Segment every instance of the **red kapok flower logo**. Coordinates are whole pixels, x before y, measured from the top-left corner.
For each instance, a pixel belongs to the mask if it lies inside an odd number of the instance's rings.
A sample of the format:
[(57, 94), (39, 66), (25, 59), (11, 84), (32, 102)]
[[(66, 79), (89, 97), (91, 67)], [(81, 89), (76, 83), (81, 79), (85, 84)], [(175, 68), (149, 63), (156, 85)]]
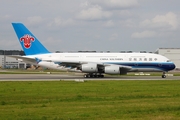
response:
[(34, 42), (35, 40), (35, 38), (30, 35), (27, 34), (20, 38), (20, 41), (23, 42), (24, 40), (24, 47), (28, 49), (29, 48), (31, 47), (31, 42)]

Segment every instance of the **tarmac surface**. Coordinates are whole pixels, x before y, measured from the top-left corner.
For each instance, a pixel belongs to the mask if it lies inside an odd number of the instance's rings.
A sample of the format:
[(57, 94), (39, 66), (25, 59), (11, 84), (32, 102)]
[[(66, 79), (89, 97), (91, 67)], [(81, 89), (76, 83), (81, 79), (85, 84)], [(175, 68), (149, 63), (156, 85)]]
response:
[(68, 80), (74, 81), (81, 80), (180, 80), (180, 76), (168, 76), (165, 78), (161, 78), (161, 76), (106, 76), (103, 78), (85, 78), (81, 75), (72, 75), (64, 74), (66, 75), (60, 74), (0, 74), (0, 81), (51, 81)]

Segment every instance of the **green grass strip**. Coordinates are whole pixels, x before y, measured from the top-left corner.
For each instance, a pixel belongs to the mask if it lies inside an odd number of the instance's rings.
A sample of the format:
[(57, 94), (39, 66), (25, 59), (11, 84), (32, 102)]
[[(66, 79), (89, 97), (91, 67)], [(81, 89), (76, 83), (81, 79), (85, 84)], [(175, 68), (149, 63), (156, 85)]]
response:
[(26, 82), (0, 82), (0, 119), (5, 120), (22, 120), (26, 119), (31, 120), (47, 120), (51, 119), (56, 120), (82, 120), (86, 119), (91, 120), (114, 120), (118, 119), (129, 120), (167, 120), (171, 119), (173, 120), (180, 119), (180, 81), (176, 80), (144, 81), (116, 81), (110, 80), (108, 81), (87, 81), (83, 83), (71, 81), (58, 81)]

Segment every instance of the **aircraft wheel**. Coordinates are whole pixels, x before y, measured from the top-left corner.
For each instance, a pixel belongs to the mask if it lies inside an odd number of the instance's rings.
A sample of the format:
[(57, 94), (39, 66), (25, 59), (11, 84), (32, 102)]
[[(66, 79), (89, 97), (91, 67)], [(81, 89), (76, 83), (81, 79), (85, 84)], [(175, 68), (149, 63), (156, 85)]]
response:
[(87, 78), (87, 74), (86, 75), (85, 73), (84, 78)]
[(162, 78), (166, 78), (166, 74), (165, 76), (163, 73)]
[(84, 78), (89, 78), (91, 76), (87, 74), (86, 75), (85, 73)]

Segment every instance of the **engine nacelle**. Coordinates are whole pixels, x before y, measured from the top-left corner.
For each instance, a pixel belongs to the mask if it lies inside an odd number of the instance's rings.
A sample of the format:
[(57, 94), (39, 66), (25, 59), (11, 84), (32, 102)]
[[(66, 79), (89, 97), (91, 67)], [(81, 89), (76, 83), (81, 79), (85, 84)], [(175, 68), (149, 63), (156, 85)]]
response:
[(81, 67), (82, 72), (89, 73), (94, 73), (98, 72), (98, 69), (97, 64), (93, 63), (90, 63), (86, 64), (82, 64)]
[(113, 66), (107, 66), (104, 68), (104, 72), (107, 74), (120, 74), (120, 67), (115, 65), (111, 65)]

